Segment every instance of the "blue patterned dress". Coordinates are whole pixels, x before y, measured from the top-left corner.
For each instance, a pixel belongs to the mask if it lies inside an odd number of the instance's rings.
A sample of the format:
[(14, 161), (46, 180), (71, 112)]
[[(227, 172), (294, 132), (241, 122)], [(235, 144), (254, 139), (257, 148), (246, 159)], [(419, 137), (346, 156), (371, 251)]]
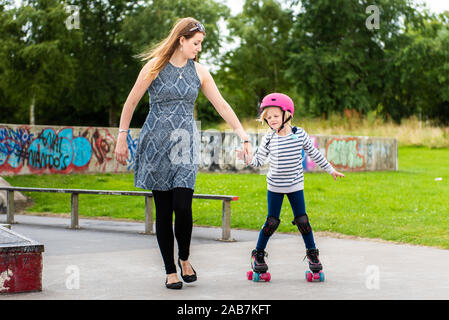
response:
[(164, 191), (179, 187), (194, 189), (199, 160), (199, 133), (193, 116), (194, 106), (201, 83), (195, 68), (194, 60), (188, 60), (184, 67), (176, 67), (169, 62), (159, 73), (148, 89), (150, 100), (150, 110), (139, 136), (135, 160), (135, 186), (142, 189)]

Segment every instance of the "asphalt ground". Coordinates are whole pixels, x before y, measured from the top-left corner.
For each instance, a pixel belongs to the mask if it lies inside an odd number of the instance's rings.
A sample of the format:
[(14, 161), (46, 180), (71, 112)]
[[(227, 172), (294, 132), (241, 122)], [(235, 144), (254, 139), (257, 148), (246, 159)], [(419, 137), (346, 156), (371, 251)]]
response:
[[(308, 268), (305, 259), (305, 246), (299, 234), (274, 233), (267, 248), (269, 254), (266, 259), (271, 275), (271, 282), (255, 282), (247, 280), (245, 272), (249, 271), (250, 253), (256, 244), (258, 232), (232, 229), (231, 236), (236, 241), (230, 242), (216, 241), (221, 235), (221, 228), (194, 227), (192, 238), (190, 262), (197, 272), (199, 280), (191, 284), (184, 283), (182, 290), (169, 290), (164, 286), (165, 274), (155, 235), (143, 235), (144, 223), (88, 219), (80, 219), (81, 230), (69, 230), (70, 218), (16, 215), (11, 230), (45, 245), (43, 256), (43, 288), (41, 292), (2, 294), (0, 300), (175, 300), (179, 301), (208, 300), (256, 301), (283, 300), (447, 300), (449, 296), (449, 251), (436, 248), (392, 243), (383, 241), (329, 236), (315, 231), (315, 241), (319, 250), (326, 281), (309, 283), (305, 279), (305, 272)], [(5, 223), (6, 215), (0, 215), (0, 223)]]

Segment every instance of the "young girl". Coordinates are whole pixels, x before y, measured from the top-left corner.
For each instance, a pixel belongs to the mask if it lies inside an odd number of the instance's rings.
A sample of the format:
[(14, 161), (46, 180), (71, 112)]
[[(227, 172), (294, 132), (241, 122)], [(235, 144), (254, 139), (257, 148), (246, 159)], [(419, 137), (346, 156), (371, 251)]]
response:
[[(270, 165), (267, 177), (267, 190), (268, 213), (266, 221), (260, 233), (256, 247), (251, 254), (253, 272), (260, 274), (267, 273), (268, 267), (264, 260), (266, 254), (265, 250), (268, 240), (278, 227), (280, 223), (280, 212), (284, 196), (286, 193), (292, 208), (294, 216), (293, 224), (297, 226), (305, 243), (309, 267), (313, 274), (321, 273), (322, 267), (319, 258), (319, 252), (315, 245), (312, 229), (306, 212), (303, 192), (304, 186), (304, 180), (302, 164), (302, 150), (323, 169), (334, 177), (334, 181), (339, 177), (345, 177), (342, 173), (336, 171), (320, 152), (314, 147), (307, 133), (301, 128), (291, 127), (290, 123), (294, 112), (294, 103), (287, 95), (279, 93), (273, 93), (266, 96), (263, 100), (260, 107), (261, 116), (259, 120), (266, 123), (273, 130), (264, 136), (260, 145), (252, 158), (249, 154), (250, 165), (257, 167), (263, 166), (269, 160)], [(238, 159), (244, 159), (244, 152), (239, 150)]]

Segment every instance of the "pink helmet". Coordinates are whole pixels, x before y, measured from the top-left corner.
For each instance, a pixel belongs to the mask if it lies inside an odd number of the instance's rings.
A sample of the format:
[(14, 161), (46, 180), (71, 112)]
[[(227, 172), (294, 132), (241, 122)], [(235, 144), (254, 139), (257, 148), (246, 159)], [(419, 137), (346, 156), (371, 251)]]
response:
[(289, 111), (293, 116), (294, 110), (294, 104), (291, 98), (288, 96), (284, 94), (280, 93), (271, 93), (264, 97), (260, 106), (260, 112), (262, 112), (264, 108), (269, 107), (279, 107), (284, 111)]

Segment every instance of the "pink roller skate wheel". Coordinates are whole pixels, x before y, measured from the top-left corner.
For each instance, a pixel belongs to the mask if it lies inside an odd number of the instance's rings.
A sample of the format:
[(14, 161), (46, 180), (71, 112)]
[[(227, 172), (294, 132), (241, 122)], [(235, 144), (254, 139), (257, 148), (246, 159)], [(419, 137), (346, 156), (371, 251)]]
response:
[(269, 273), (264, 273), (263, 275), (262, 273), (260, 278), (265, 281), (267, 282), (271, 280), (271, 274)]
[(313, 278), (313, 275), (309, 270), (306, 274), (306, 278), (308, 282), (312, 282)]
[(315, 273), (314, 275), (313, 273), (313, 279), (318, 280), (320, 279), (320, 274), (319, 273)]
[(248, 280), (252, 280), (253, 278), (253, 271), (248, 271), (247, 274), (247, 278)]

